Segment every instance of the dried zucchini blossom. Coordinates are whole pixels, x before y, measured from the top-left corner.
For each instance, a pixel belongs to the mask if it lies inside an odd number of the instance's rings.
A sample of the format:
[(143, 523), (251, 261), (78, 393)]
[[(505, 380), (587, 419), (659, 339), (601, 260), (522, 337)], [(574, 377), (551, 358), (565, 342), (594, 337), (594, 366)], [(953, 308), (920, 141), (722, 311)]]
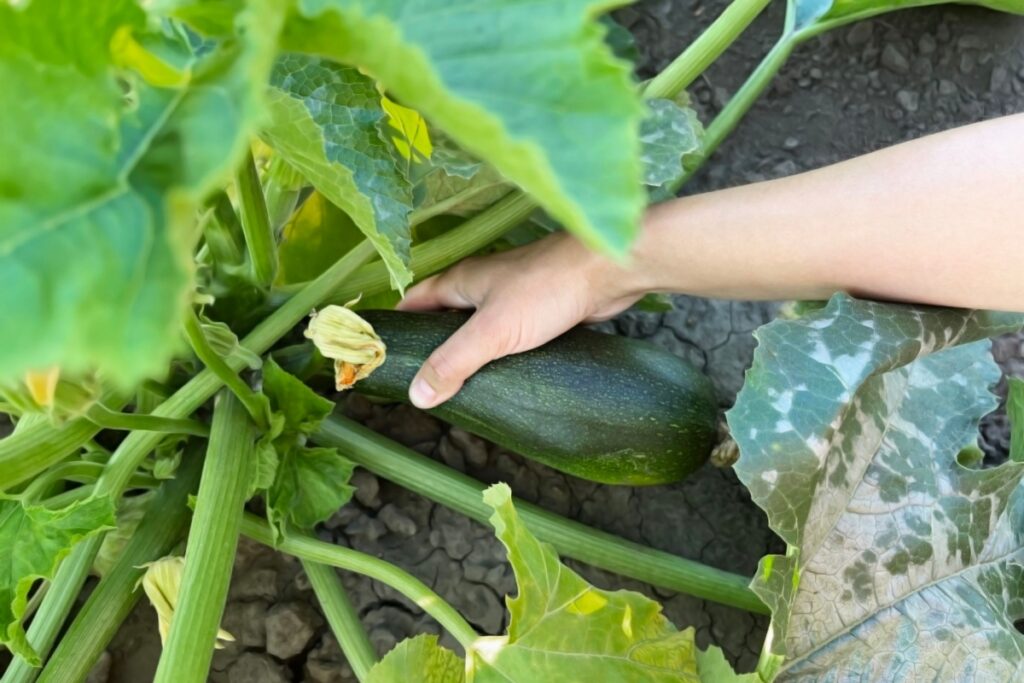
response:
[[(166, 644), (175, 610), (178, 604), (181, 582), (185, 564), (185, 558), (178, 556), (169, 556), (145, 565), (146, 572), (140, 581), (146, 594), (158, 615), (158, 627), (162, 645)], [(216, 636), (215, 649), (223, 649), (228, 643), (236, 641), (233, 635), (220, 628)]]
[(385, 361), (386, 347), (371, 325), (346, 306), (331, 305), (313, 313), (304, 335), (311, 340), (322, 355), (334, 361), (336, 387), (338, 391), (349, 389), (358, 381), (368, 376)]

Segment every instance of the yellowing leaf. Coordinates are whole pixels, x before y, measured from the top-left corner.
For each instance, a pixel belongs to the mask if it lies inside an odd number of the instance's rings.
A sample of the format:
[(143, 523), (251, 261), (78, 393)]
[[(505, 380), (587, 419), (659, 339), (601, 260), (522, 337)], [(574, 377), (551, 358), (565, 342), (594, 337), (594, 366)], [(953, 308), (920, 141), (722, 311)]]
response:
[(403, 106), (393, 101), (386, 96), (381, 96), (381, 106), (387, 114), (389, 127), (397, 131), (398, 135), (391, 138), (399, 152), (405, 159), (420, 163), (430, 159), (433, 149), (427, 125), (424, 119), (417, 111)]
[(189, 69), (179, 69), (145, 48), (135, 38), (130, 26), (122, 26), (112, 35), (110, 47), (112, 60), (118, 66), (134, 70), (148, 83), (156, 87), (167, 88), (181, 87), (187, 83), (190, 77)]

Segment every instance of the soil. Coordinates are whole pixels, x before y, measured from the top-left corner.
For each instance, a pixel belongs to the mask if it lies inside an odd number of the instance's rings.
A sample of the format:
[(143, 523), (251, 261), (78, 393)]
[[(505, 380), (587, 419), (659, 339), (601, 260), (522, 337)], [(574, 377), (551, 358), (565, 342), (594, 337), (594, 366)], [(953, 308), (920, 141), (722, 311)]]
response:
[[(767, 93), (687, 191), (704, 191), (801, 172), (938, 130), (1024, 110), (1024, 19), (960, 7), (909, 10), (837, 31), (801, 46)], [(492, 446), (410, 408), (373, 406), (355, 396), (344, 398), (345, 410), (376, 430), (486, 482), (508, 481), (518, 496), (598, 528), (720, 568), (750, 575), (763, 553), (780, 551), (780, 545), (732, 472), (708, 466), (678, 485), (638, 489), (597, 486), (565, 476)], [(434, 587), (484, 633), (497, 634), (506, 626), (503, 597), (515, 589), (502, 549), (486, 528), (364, 472), (356, 473), (357, 497), (319, 529), (320, 538), (366, 551), (400, 565)], [(216, 654), (211, 680), (253, 683), (302, 680), (318, 683), (348, 683), (356, 681), (334, 641), (298, 562), (242, 540), (224, 626), (238, 637), (238, 643)], [(628, 312), (606, 327), (623, 334), (650, 340), (698, 364), (713, 378), (723, 408), (733, 401), (754, 348), (752, 331), (775, 316), (775, 304), (713, 301), (678, 296), (674, 311), (663, 313)], [(664, 603), (666, 615), (680, 628), (696, 626), (699, 645), (718, 644), (741, 670), (752, 670), (765, 633), (767, 619), (692, 597), (664, 592), (584, 566), (573, 565), (599, 587), (639, 589)], [(658, 0), (620, 10), (616, 16), (638, 37), (641, 76), (650, 76), (689, 43), (726, 4), (721, 0)], [(775, 3), (692, 90), (703, 120), (708, 121), (748, 75), (779, 33), (784, 3)], [(383, 585), (346, 573), (342, 577), (380, 654), (408, 635), (441, 630), (417, 608)], [(150, 679), (159, 651), (154, 615), (148, 606), (140, 606), (122, 629), (92, 679), (137, 683)], [(985, 419), (982, 442), (991, 459), (1006, 457), (1006, 418), (997, 414)], [(995, 354), (1008, 373), (1024, 372), (1021, 337), (999, 339)], [(446, 635), (441, 642), (457, 647)]]

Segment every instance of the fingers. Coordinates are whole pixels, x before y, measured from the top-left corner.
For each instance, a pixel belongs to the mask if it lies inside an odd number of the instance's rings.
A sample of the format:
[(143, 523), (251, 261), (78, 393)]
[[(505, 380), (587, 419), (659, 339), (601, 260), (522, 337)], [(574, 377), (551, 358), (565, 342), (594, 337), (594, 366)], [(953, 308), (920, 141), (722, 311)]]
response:
[(503, 327), (492, 314), (484, 309), (476, 313), (458, 330), (431, 354), (410, 385), (409, 397), (412, 403), (422, 409), (431, 408), (451, 398), (461, 387), (465, 380), (490, 361), (508, 354), (513, 348), (507, 336), (507, 327)]
[(406, 311), (416, 311), (433, 310), (443, 308), (472, 308), (475, 304), (463, 293), (460, 279), (454, 269), (443, 274), (433, 276), (424, 280), (408, 290), (396, 309)]

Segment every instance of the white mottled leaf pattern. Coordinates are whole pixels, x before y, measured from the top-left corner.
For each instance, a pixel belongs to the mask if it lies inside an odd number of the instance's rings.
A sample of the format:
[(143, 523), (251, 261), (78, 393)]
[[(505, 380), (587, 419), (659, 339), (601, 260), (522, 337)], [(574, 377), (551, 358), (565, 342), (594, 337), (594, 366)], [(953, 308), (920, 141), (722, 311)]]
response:
[(976, 440), (978, 419), (996, 405), (989, 388), (999, 377), (984, 338), (1022, 326), (1017, 315), (869, 303), (837, 294), (826, 308), (793, 321), (778, 321), (759, 330), (754, 365), (728, 419), (742, 454), (735, 471), (767, 514), (772, 527), (791, 547), (789, 555), (764, 557), (753, 587), (773, 610), (773, 651), (785, 656), (779, 680), (986, 680), (1020, 680), (1024, 675), (1024, 637), (1012, 627), (1024, 614), (1024, 467), (1013, 462), (990, 470), (968, 470), (955, 461), (959, 449)]
[(684, 175), (683, 157), (699, 150), (703, 131), (696, 114), (693, 110), (666, 99), (648, 100), (649, 113), (640, 126), (641, 160), (643, 167), (643, 180), (646, 185), (657, 187), (676, 181)]

